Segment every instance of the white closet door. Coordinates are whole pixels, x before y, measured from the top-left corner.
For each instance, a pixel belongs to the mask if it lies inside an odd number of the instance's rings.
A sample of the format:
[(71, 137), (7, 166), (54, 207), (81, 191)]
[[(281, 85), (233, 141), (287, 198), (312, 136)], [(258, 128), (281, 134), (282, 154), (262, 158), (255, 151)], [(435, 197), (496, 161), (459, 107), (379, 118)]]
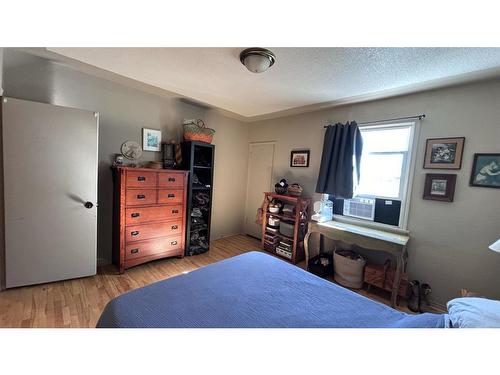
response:
[(96, 274), (97, 199), (98, 113), (10, 98), (4, 98), (2, 105), (2, 120), (4, 171), (6, 288), (92, 275)]
[(264, 198), (264, 192), (273, 191), (272, 175), (274, 159), (274, 143), (250, 143), (249, 149), (248, 173), (245, 218), (245, 233), (257, 238), (261, 238), (262, 232), (261, 226), (255, 223), (256, 216), (258, 208), (260, 208)]

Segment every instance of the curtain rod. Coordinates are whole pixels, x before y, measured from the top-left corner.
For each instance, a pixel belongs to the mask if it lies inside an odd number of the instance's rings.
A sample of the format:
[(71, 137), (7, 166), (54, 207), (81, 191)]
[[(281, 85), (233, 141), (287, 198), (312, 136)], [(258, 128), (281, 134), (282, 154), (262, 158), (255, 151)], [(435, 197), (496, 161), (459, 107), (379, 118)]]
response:
[[(418, 115), (403, 117), (395, 118), (380, 120), (364, 122), (358, 123), (358, 125), (369, 124), (384, 122), (399, 120), (415, 119), (419, 119), (420, 120), (426, 117), (426, 115), (424, 114), (420, 114)], [(323, 127), (326, 128), (327, 128), (332, 125), (327, 125)]]

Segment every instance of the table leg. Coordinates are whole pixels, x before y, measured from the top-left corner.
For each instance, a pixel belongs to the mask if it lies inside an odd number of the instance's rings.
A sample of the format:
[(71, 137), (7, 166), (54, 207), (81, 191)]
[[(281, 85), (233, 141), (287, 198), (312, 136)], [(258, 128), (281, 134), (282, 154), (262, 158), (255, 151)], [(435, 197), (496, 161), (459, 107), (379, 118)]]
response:
[(396, 257), (397, 265), (396, 267), (394, 280), (392, 289), (391, 298), (391, 305), (394, 309), (395, 308), (397, 304), (397, 299), (401, 280), (402, 274), (402, 270), (404, 262), (404, 255), (402, 252), (402, 254)]
[(304, 239), (304, 250), (305, 254), (306, 270), (308, 270), (309, 258), (309, 245), (308, 247), (309, 238), (311, 234), (312, 233), (308, 231), (305, 236)]

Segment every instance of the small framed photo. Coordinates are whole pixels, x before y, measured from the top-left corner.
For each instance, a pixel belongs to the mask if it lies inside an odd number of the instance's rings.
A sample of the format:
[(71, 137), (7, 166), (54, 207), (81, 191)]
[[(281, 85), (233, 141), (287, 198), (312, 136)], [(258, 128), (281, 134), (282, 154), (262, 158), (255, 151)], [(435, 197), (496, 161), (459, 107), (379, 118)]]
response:
[(146, 151), (161, 151), (161, 131), (159, 130), (150, 129), (146, 128), (143, 128), (143, 150)]
[(454, 198), (454, 195), (457, 175), (453, 174), (426, 174), (425, 184), (424, 189), (423, 199), (432, 200), (442, 201), (447, 202), (452, 202)]
[(309, 164), (310, 150), (292, 150), (291, 153), (290, 163), (290, 167), (309, 167)]
[(423, 168), (430, 169), (453, 169), (457, 170), (461, 168), (462, 159), (465, 137), (456, 137), (454, 138), (445, 138), (427, 139), (424, 162)]
[(472, 171), (470, 181), (470, 185), (473, 186), (495, 188), (500, 188), (500, 153), (476, 153), (474, 156)]

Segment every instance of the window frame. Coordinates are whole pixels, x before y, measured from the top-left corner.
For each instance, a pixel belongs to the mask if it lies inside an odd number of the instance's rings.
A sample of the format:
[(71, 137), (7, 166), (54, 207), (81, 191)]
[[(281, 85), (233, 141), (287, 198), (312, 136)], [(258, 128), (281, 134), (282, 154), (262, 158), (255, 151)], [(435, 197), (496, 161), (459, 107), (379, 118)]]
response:
[[(388, 197), (360, 194), (352, 197), (369, 198), (373, 198), (397, 200), (401, 200), (401, 207), (399, 225), (395, 226), (357, 218), (341, 215), (334, 215), (335, 220), (345, 221), (360, 225), (398, 232), (407, 231), (410, 204), (416, 160), (416, 152), (418, 143), (418, 139), (420, 131), (420, 120), (416, 119), (409, 121), (394, 121), (371, 123), (367, 123), (359, 125), (360, 130), (364, 128), (381, 129), (390, 129), (405, 128), (409, 127), (410, 131), (408, 145), (408, 151), (404, 152), (403, 158), (401, 178), (403, 181), (400, 185), (399, 197)], [(379, 154), (398, 154), (402, 152), (382, 152)]]

